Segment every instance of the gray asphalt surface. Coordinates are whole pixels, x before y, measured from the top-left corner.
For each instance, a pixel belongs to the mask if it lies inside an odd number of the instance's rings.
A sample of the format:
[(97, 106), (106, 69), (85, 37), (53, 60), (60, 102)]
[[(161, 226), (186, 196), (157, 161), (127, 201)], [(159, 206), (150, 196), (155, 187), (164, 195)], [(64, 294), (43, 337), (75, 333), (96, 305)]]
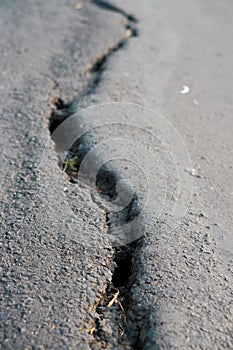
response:
[[(1, 55), (0, 65), (1, 151), (1, 333), (1, 349), (229, 349), (233, 348), (232, 305), (232, 136), (232, 19), (232, 3), (228, 1), (177, 1), (119, 1), (112, 6), (103, 1), (84, 2), (53, 0), (48, 3), (44, 1), (2, 1), (0, 5)], [(61, 160), (74, 133), (90, 131), (73, 150), (73, 156), (81, 157), (83, 151), (90, 155), (79, 164), (80, 177), (75, 170), (68, 175), (58, 167), (58, 153)], [(52, 118), (56, 126), (73, 112), (77, 112), (71, 125), (62, 123), (65, 137), (50, 136), (48, 127)], [(121, 202), (114, 205), (116, 184), (120, 177), (126, 181), (118, 186)], [(108, 163), (108, 168), (99, 172), (96, 189), (95, 179), (103, 161)], [(128, 245), (122, 247), (111, 245), (116, 237)]]

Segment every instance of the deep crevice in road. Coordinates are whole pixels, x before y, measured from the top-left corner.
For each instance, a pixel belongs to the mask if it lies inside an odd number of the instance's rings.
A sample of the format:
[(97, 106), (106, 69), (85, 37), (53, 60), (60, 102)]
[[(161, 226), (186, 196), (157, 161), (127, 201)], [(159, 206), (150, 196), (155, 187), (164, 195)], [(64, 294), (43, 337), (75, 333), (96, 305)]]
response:
[[(131, 286), (133, 282), (132, 275), (133, 266), (132, 263), (134, 252), (140, 244), (140, 240), (137, 240), (132, 243), (115, 248), (115, 255), (112, 264), (112, 279), (110, 283), (106, 283), (106, 287), (101, 298), (95, 308), (98, 315), (90, 329), (91, 334), (93, 337), (93, 342), (90, 346), (94, 345), (94, 341), (98, 343), (101, 347), (106, 345), (109, 340), (106, 323), (110, 322), (114, 327), (113, 336), (123, 345), (125, 349), (141, 349), (135, 345), (138, 337), (136, 330), (132, 330), (132, 323), (128, 318), (128, 311), (130, 308)], [(87, 132), (76, 141), (69, 150), (65, 159), (64, 163), (60, 165), (62, 169), (68, 176), (70, 182), (74, 183), (78, 183), (80, 166), (85, 156), (92, 148), (93, 135)], [(114, 230), (114, 226), (119, 226), (123, 227), (139, 216), (141, 212), (139, 201), (135, 192), (131, 201), (125, 208), (118, 212), (110, 212), (106, 211), (106, 220), (107, 234), (111, 234), (111, 231)], [(117, 183), (120, 178), (116, 171), (111, 169), (108, 165), (104, 165), (99, 170), (96, 179), (96, 184), (100, 197), (109, 198), (110, 202), (116, 199), (117, 195), (116, 187)], [(54, 101), (58, 109), (53, 111), (50, 121), (50, 131), (52, 135), (56, 127), (69, 117), (72, 110), (72, 105), (66, 104), (60, 99)], [(97, 205), (101, 206), (101, 202), (96, 200), (93, 195), (92, 199)], [(72, 164), (68, 160), (75, 160)], [(99, 208), (106, 210), (103, 206)]]
[[(140, 247), (140, 238), (131, 243), (121, 246), (115, 247), (115, 254), (112, 264), (112, 279), (110, 283), (106, 283), (105, 289), (100, 300), (96, 303), (95, 308), (98, 317), (94, 320), (89, 332), (94, 337), (89, 346), (93, 347), (97, 344), (101, 348), (105, 348), (110, 340), (108, 330), (110, 325), (111, 329), (111, 337), (114, 337), (121, 346), (125, 349), (133, 349), (137, 350), (141, 349), (139, 342), (140, 331), (137, 322), (137, 316), (136, 314), (133, 321), (127, 312), (130, 310), (131, 298), (131, 287), (134, 281), (133, 278), (135, 274), (133, 263), (134, 252)], [(125, 34), (123, 38), (113, 46), (109, 48), (90, 65), (89, 70), (91, 77), (85, 90), (78, 96), (69, 102), (65, 102), (59, 97), (53, 100), (54, 109), (52, 110), (49, 121), (49, 129), (53, 140), (53, 133), (59, 125), (77, 111), (77, 107), (84, 97), (95, 93), (97, 88), (101, 81), (103, 73), (107, 66), (107, 62), (112, 54), (125, 47), (127, 42), (130, 38), (138, 36), (138, 30), (134, 27), (133, 23), (137, 23), (137, 19), (119, 8), (104, 1), (93, 0), (92, 3), (106, 10), (118, 12), (126, 18), (128, 22), (125, 26)], [(93, 137), (89, 132), (85, 132), (71, 147), (68, 151), (65, 158), (60, 166), (67, 173), (70, 182), (77, 183), (81, 163), (87, 153), (91, 150)], [(106, 222), (107, 232), (110, 233), (114, 226), (123, 226), (139, 216), (141, 211), (139, 201), (135, 192), (131, 201), (121, 212), (113, 213), (106, 211)], [(116, 185), (120, 175), (116, 171), (111, 169), (108, 165), (103, 165), (99, 171), (96, 178), (96, 186), (100, 196), (108, 196), (110, 202), (117, 197)]]

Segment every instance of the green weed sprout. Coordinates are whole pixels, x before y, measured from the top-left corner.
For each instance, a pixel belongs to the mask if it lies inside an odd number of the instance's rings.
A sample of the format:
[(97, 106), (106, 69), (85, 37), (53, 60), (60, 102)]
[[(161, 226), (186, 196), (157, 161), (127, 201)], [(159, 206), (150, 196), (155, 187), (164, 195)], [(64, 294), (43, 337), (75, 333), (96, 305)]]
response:
[(66, 172), (67, 170), (68, 165), (69, 167), (72, 171), (76, 171), (78, 170), (76, 166), (76, 161), (78, 158), (79, 157), (75, 156), (71, 158), (67, 158), (64, 163), (64, 166), (63, 171)]

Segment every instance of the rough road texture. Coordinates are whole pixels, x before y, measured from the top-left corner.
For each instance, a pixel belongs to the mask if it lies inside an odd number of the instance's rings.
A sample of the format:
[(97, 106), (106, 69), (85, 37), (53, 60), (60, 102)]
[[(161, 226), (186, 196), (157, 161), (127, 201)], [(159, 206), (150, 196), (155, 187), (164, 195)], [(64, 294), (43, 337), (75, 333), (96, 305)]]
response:
[[(1, 81), (0, 85), (1, 117), (1, 253), (1, 348), (6, 349), (213, 349), (233, 348), (232, 305), (232, 241), (230, 236), (232, 223), (231, 181), (232, 175), (232, 99), (230, 87), (232, 83), (232, 2), (202, 1), (183, 1), (173, 4), (169, 1), (117, 1), (117, 7), (102, 1), (87, 2), (78, 12), (73, 1), (52, 0), (48, 3), (44, 1), (1, 1), (0, 8)], [(143, 104), (159, 110), (179, 130), (189, 151), (198, 176), (194, 172), (194, 195), (187, 213), (174, 231), (169, 228), (177, 218), (168, 222), (148, 211), (145, 235), (133, 245), (128, 245), (125, 251), (114, 250), (108, 240), (109, 223), (101, 205), (92, 198), (88, 185), (69, 182), (66, 174), (59, 169), (54, 145), (50, 138), (48, 127), (51, 113), (62, 118), (79, 107), (114, 101), (125, 101)], [(143, 119), (129, 114), (121, 118), (125, 122), (134, 123), (155, 133), (159, 130), (151, 115)], [(96, 111), (95, 121), (87, 118), (89, 125), (121, 119), (112, 107), (112, 113), (105, 117)], [(107, 307), (118, 289), (123, 296), (123, 311), (119, 300), (111, 307)], [(183, 85), (189, 85), (191, 91), (186, 96), (179, 93)], [(122, 265), (119, 277), (112, 258), (118, 252), (114, 263)], [(149, 155), (145, 154), (136, 160), (149, 162)], [(141, 181), (131, 173), (137, 190)], [(149, 165), (148, 173), (153, 174), (153, 164)], [(125, 130), (118, 130), (120, 137), (124, 137)]]
[[(96, 58), (121, 39), (124, 29), (119, 23), (119, 16), (113, 13), (106, 17), (104, 13), (91, 5), (84, 10), (81, 18), (74, 7), (75, 3), (62, 1), (14, 2), (5, 1), (0, 3), (1, 52), (1, 187), (1, 349), (87, 349), (93, 338), (89, 332), (96, 320), (95, 304), (102, 295), (106, 285), (111, 279), (111, 261), (113, 250), (106, 241), (104, 234), (105, 215), (92, 201), (89, 192), (85, 188), (74, 191), (66, 176), (58, 168), (56, 155), (47, 126), (47, 117), (53, 108), (52, 99), (61, 95), (78, 94), (86, 84), (85, 71)], [(50, 160), (45, 164), (47, 176), (39, 178), (38, 170), (44, 149), (49, 149)], [(81, 232), (93, 247), (81, 246), (73, 238)], [(69, 197), (78, 215), (71, 212), (70, 205), (66, 205)], [(111, 27), (111, 34), (104, 28)], [(75, 226), (72, 222), (74, 214)], [(98, 244), (94, 243), (98, 237)]]

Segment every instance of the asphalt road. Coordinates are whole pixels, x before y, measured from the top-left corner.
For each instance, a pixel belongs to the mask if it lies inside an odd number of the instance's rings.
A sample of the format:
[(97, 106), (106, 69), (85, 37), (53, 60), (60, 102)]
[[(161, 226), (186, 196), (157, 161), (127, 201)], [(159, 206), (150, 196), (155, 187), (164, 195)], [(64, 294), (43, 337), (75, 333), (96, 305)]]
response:
[(2, 349), (198, 349), (229, 349), (233, 348), (232, 305), (232, 138), (232, 7), (231, 1), (154, 1), (120, 0), (113, 5), (104, 1), (82, 2), (53, 0), (48, 3), (43, 1), (0, 1), (0, 62), (1, 166), (0, 170), (1, 192), (1, 324), (0, 343)]

